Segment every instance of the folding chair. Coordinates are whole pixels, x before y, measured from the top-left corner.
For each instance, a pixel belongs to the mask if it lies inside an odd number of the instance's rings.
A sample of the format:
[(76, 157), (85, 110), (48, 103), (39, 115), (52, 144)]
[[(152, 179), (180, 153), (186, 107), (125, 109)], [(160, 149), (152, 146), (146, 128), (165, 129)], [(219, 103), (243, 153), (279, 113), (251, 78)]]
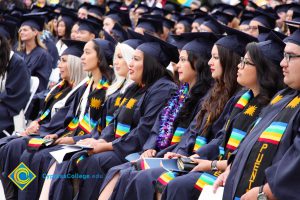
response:
[[(15, 133), (24, 131), (26, 127), (26, 123), (25, 116), (27, 110), (38, 88), (39, 84), (39, 80), (37, 77), (33, 76), (31, 76), (30, 85), (30, 97), (27, 103), (25, 108), (21, 110), (19, 114), (13, 117), (14, 123), (14, 131), (12, 135), (16, 134)], [(6, 131), (4, 130), (3, 132), (8, 136), (10, 136), (10, 134)]]

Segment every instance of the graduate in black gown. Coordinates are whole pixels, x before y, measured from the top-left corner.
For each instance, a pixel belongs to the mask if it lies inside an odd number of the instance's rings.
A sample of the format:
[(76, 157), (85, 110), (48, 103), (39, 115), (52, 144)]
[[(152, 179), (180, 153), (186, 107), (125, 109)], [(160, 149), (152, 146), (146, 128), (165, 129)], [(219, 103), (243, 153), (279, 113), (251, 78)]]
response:
[[(227, 168), (227, 160), (231, 153), (235, 151), (240, 143), (247, 135), (247, 131), (251, 129), (258, 117), (261, 111), (270, 101), (276, 92), (283, 88), (283, 82), (281, 70), (279, 65), (280, 57), (282, 57), (283, 51), (285, 44), (271, 31), (267, 37), (267, 41), (259, 43), (251, 43), (247, 45), (245, 55), (238, 66), (238, 75), (237, 79), (238, 83), (249, 90), (245, 92), (237, 102), (231, 113), (226, 126), (222, 131), (225, 132), (197, 152), (201, 159), (193, 159), (198, 165), (189, 173), (174, 179), (169, 183), (163, 192), (162, 199), (180, 199), (184, 198), (193, 199), (198, 199), (201, 192), (205, 185), (212, 185), (219, 174)], [(277, 49), (275, 56), (268, 56), (270, 49)], [(269, 76), (264, 76), (267, 71)], [(232, 42), (231, 39), (226, 42)], [(229, 31), (233, 31), (231, 28)]]
[[(55, 118), (61, 120), (63, 115), (65, 116), (70, 105), (74, 98), (75, 94), (82, 85), (86, 83), (87, 79), (82, 81), (82, 80), (86, 74), (82, 70), (81, 64), (75, 62), (80, 62), (80, 57), (83, 51), (84, 42), (76, 41), (65, 41), (69, 44), (69, 48), (66, 49), (62, 56), (60, 66), (59, 66), (62, 72), (63, 84), (58, 84), (49, 94), (39, 118), (35, 121), (27, 128), (25, 132), (20, 135), (25, 136), (30, 134), (34, 134), (39, 135), (39, 130), (52, 125), (51, 120), (55, 120)], [(16, 198), (16, 193), (17, 187), (6, 177), (19, 163), (19, 159), (26, 147), (26, 137), (22, 137), (17, 139), (13, 136), (11, 137), (7, 137), (2, 140), (0, 152), (1, 162), (0, 166), (2, 175), (1, 180), (4, 188), (6, 199), (12, 199)], [(11, 141), (9, 140), (14, 139)]]
[(1, 53), (0, 86), (0, 139), (6, 135), (2, 132), (5, 130), (10, 134), (14, 131), (14, 124), (13, 117), (19, 114), (20, 110), (25, 108), (30, 95), (30, 74), (28, 69), (25, 63), (20, 56), (16, 54), (11, 50), (11, 46), (9, 43), (10, 38), (14, 36), (12, 31), (14, 26), (15, 25), (3, 22), (0, 26)]
[(53, 87), (47, 95), (37, 118), (33, 121), (30, 124), (25, 130), (25, 134), (33, 134), (38, 132), (40, 125), (47, 123), (51, 120), (51, 116), (55, 115), (56, 111), (60, 108), (63, 107), (68, 98), (75, 93), (77, 89), (83, 84), (82, 81), (87, 78), (87, 72), (83, 71), (81, 64), (80, 58), (85, 42), (78, 41), (72, 40), (63, 40), (68, 46), (62, 54), (60, 60), (58, 67), (60, 71), (60, 75), (63, 80)]
[(89, 18), (91, 19), (83, 19), (79, 20), (79, 26), (77, 36), (76, 35), (76, 40), (78, 40), (87, 42), (91, 40), (99, 37), (99, 33), (101, 28), (103, 28), (100, 26), (101, 20), (100, 22), (97, 20), (91, 17)]
[[(121, 106), (116, 112), (112, 121), (101, 133), (100, 140), (88, 139), (78, 142), (81, 144), (89, 144), (95, 148), (89, 152), (89, 156), (82, 159), (82, 154), (74, 155), (66, 166), (58, 165), (55, 174), (76, 173), (88, 174), (92, 177), (88, 179), (80, 179), (80, 186), (77, 192), (78, 199), (93, 199), (98, 198), (101, 184), (107, 171), (112, 167), (126, 162), (125, 157), (132, 153), (141, 151), (143, 146), (150, 134), (151, 129), (160, 110), (177, 88), (166, 70), (166, 66), (172, 61), (178, 62), (178, 52), (176, 47), (150, 35), (146, 34), (146, 42), (138, 46), (134, 53), (132, 60), (129, 66), (129, 77), (135, 82), (126, 92), (121, 102)], [(53, 182), (50, 191), (50, 199), (72, 198), (73, 193), (72, 182), (60, 179), (57, 183)], [(92, 178), (93, 174), (100, 178)], [(61, 166), (65, 168), (61, 170)]]
[(39, 38), (39, 31), (43, 31), (44, 19), (36, 16), (23, 16), (23, 22), (19, 30), (19, 35), (20, 39), (19, 43), (18, 52), (25, 61), (31, 73), (31, 76), (35, 76), (39, 78), (39, 86), (37, 92), (40, 92), (46, 89), (48, 84), (49, 79), (52, 69), (52, 60), (51, 56), (48, 52), (45, 47), (41, 42)]
[(103, 128), (109, 124), (113, 118), (114, 112), (119, 108), (121, 99), (124, 94), (126, 90), (133, 82), (129, 77), (129, 71), (128, 67), (135, 49), (138, 46), (142, 43), (142, 40), (137, 38), (142, 38), (143, 36), (139, 34), (135, 33), (137, 35), (136, 39), (130, 39), (125, 41), (121, 43), (118, 43), (115, 49), (113, 66), (115, 74), (115, 81), (108, 90), (108, 92), (112, 93), (108, 98), (105, 103), (105, 108), (103, 112), (103, 118), (105, 115), (105, 120), (102, 120), (105, 124), (102, 125)]
[[(299, 136), (300, 98), (299, 94), (300, 86), (299, 78), (300, 40), (300, 31), (298, 28), (292, 35), (285, 39), (286, 45), (284, 52), (284, 57), (280, 64), (282, 68), (284, 77), (284, 83), (289, 87), (281, 91), (275, 96), (268, 107), (262, 111), (259, 120), (245, 139), (240, 145), (236, 153), (231, 156), (226, 171), (218, 177), (214, 185), (215, 188), (225, 185), (223, 199), (229, 200), (266, 199), (274, 200), (275, 199), (289, 199), (294, 200), (299, 199), (298, 191), (299, 185), (299, 173), (297, 172), (299, 167)], [(276, 49), (271, 50), (276, 52)]]
[(29, 140), (28, 139), (27, 148), (22, 154), (20, 161), (27, 165), (36, 175), (38, 177), (29, 185), (23, 190), (18, 190), (18, 199), (33, 199), (38, 198), (43, 185), (44, 179), (42, 174), (46, 173), (52, 157), (49, 153), (50, 152), (61, 148), (60, 144), (73, 144), (82, 138), (89, 137), (93, 128), (97, 127), (99, 119), (101, 119), (107, 90), (113, 78), (113, 74), (112, 70), (109, 66), (112, 62), (115, 45), (108, 41), (99, 39), (95, 39), (85, 44), (85, 46), (81, 59), (83, 70), (89, 71), (92, 75), (86, 83), (79, 88), (69, 108), (67, 113), (64, 117), (59, 119), (56, 117), (50, 121), (58, 121), (63, 124), (57, 131), (57, 127), (52, 128), (51, 126), (39, 130), (40, 136), (45, 136), (45, 139), (54, 139), (55, 141), (53, 145), (47, 148), (42, 148), (34, 138)]

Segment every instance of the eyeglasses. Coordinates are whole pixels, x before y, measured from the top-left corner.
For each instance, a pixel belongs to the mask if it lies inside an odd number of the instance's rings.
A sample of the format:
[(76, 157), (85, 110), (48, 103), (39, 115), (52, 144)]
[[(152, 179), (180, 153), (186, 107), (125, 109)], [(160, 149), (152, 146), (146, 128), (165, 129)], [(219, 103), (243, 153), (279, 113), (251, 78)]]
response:
[(296, 58), (300, 57), (300, 55), (296, 55), (289, 53), (284, 52), (284, 57), (287, 62), (289, 62), (291, 58)]
[(254, 66), (256, 65), (252, 63), (247, 60), (243, 57), (241, 57), (240, 64), (240, 69), (244, 69), (245, 67), (245, 65), (250, 65)]

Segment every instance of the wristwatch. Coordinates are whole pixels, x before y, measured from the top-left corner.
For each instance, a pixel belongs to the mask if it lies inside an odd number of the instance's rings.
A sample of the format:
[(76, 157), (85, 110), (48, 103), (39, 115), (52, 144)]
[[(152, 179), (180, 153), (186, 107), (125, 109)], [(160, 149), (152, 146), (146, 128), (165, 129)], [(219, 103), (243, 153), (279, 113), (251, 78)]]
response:
[(263, 189), (264, 185), (263, 185), (259, 187), (259, 192), (257, 198), (257, 200), (268, 200), (267, 196), (266, 195), (263, 191)]
[(217, 160), (215, 160), (211, 162), (211, 171), (218, 171), (217, 164)]

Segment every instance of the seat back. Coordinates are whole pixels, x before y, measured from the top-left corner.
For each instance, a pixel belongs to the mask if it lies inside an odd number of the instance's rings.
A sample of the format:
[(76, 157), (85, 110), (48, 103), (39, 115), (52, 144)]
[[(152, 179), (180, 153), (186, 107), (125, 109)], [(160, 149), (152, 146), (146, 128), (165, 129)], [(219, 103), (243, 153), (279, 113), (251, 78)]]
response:
[(28, 101), (24, 110), (22, 109), (18, 115), (14, 116), (14, 133), (19, 132), (20, 132), (24, 131), (26, 127), (26, 123), (25, 116), (27, 110), (38, 88), (39, 84), (39, 79), (37, 77), (33, 76), (31, 76), (30, 83), (30, 96)]

